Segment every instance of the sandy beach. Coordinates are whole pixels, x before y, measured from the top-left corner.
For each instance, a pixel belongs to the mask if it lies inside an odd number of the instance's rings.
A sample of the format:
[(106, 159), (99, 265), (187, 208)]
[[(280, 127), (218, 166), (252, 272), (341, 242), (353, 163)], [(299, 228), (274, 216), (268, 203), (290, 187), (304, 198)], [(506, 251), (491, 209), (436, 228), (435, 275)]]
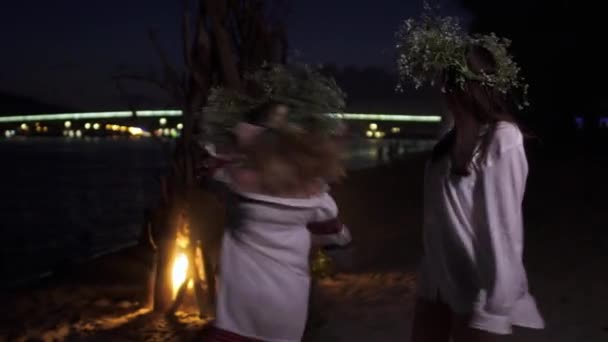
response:
[[(421, 253), (421, 204), (424, 155), (416, 155), (393, 165), (354, 172), (345, 181), (334, 188), (334, 194), (340, 207), (343, 221), (351, 227), (354, 240), (352, 248), (332, 253), (338, 272), (335, 276), (319, 281), (314, 293), (314, 312), (305, 341), (407, 341), (412, 317), (416, 276), (415, 270)], [(604, 161), (574, 157), (568, 162), (554, 162), (550, 158), (530, 157), (531, 170), (525, 204), (526, 226), (526, 245), (525, 260), (529, 274), (531, 288), (547, 321), (547, 328), (542, 331), (517, 331), (512, 341), (591, 342), (608, 341), (608, 315), (605, 308), (608, 304), (608, 234), (605, 223), (605, 201), (608, 185), (604, 180), (608, 167)], [(187, 309), (170, 318), (150, 312), (143, 307), (150, 254), (139, 248), (132, 248), (64, 271), (54, 277), (1, 295), (3, 303), (0, 315), (0, 341), (200, 341), (200, 331), (208, 322)], [(579, 172), (584, 162), (586, 173)]]

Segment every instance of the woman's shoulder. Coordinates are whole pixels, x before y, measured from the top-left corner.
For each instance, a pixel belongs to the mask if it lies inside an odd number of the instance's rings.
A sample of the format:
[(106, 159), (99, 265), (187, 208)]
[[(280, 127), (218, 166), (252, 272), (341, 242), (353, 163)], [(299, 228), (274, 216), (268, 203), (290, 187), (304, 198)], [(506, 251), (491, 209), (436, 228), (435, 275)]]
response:
[(330, 194), (324, 192), (312, 195), (308, 197), (284, 197), (271, 195), (258, 192), (250, 192), (234, 187), (231, 189), (240, 196), (252, 200), (261, 204), (277, 205), (288, 208), (311, 209), (315, 209), (324, 206)]
[(293, 207), (310, 208), (316, 207), (325, 200), (330, 189), (328, 184), (321, 180), (312, 183), (308, 186), (304, 186), (298, 193), (279, 195), (265, 192), (260, 183), (260, 176), (258, 172), (252, 169), (241, 166), (231, 166), (225, 172), (226, 176), (222, 179), (234, 193), (244, 198), (247, 198), (259, 202), (263, 202)]
[(523, 135), (519, 127), (515, 123), (503, 121), (499, 121), (495, 126), (493, 131), (493, 135), (490, 144), (490, 152), (495, 153), (502, 154), (514, 148), (523, 147)]

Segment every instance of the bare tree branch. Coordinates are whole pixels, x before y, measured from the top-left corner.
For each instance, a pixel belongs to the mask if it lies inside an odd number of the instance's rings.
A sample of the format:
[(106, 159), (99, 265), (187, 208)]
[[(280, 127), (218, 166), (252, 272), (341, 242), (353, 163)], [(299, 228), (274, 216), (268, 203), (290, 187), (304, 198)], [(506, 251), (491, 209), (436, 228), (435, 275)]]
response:
[(207, 10), (214, 36), (215, 36), (216, 46), (220, 60), (221, 60), (222, 78), (226, 86), (236, 89), (240, 89), (241, 83), (240, 76), (238, 70), (232, 42), (229, 34), (226, 29), (226, 22), (228, 11), (228, 3), (224, 0), (208, 0), (204, 3), (207, 4)]
[(150, 39), (161, 61), (163, 69), (163, 75), (167, 83), (172, 84), (171, 87), (179, 88), (183, 88), (183, 83), (180, 77), (180, 75), (170, 62), (164, 50), (160, 45), (158, 41), (156, 31), (150, 31), (149, 34)]

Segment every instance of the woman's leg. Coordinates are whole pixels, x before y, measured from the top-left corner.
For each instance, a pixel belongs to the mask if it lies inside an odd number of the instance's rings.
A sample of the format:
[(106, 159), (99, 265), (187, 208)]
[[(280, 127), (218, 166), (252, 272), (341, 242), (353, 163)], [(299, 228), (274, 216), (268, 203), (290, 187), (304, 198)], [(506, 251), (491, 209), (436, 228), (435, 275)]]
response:
[(416, 300), (413, 324), (411, 342), (449, 342), (452, 325), (452, 313), (448, 306), (444, 303), (431, 301), (420, 298)]

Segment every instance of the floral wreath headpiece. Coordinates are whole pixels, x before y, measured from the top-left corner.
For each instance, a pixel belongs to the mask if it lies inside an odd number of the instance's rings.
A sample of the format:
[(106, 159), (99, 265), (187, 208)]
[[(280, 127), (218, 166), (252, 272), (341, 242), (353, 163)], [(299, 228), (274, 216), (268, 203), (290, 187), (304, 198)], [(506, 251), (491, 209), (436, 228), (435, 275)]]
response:
[[(417, 89), (424, 85), (439, 86), (444, 93), (446, 91), (445, 76), (449, 72), (453, 77), (453, 81), (463, 89), (467, 81), (478, 81), (483, 85), (495, 89), (503, 94), (518, 94), (521, 100), (517, 104), (520, 109), (529, 105), (527, 98), (528, 86), (521, 74), (521, 69), (513, 59), (508, 50), (511, 44), (509, 39), (497, 37), (494, 33), (483, 35), (479, 34), (470, 35), (463, 30), (457, 18), (451, 17), (444, 17), (437, 15), (437, 9), (425, 2), (423, 15), (418, 19), (406, 19), (396, 34), (397, 64), (399, 79), (397, 90), (402, 91), (404, 82), (412, 82)], [(494, 72), (473, 72), (467, 60), (467, 53), (471, 47), (481, 47), (488, 51), (492, 54), (496, 64)]]
[(284, 104), (289, 107), (288, 123), (297, 126), (304, 127), (313, 124), (324, 133), (331, 133), (340, 126), (336, 114), (342, 113), (345, 107), (346, 95), (337, 84), (333, 78), (323, 75), (318, 71), (306, 65), (293, 66), (277, 65), (265, 65), (258, 70), (245, 76), (245, 91), (239, 91), (222, 87), (212, 88), (206, 106), (203, 110), (206, 116), (205, 124), (212, 139), (219, 133), (230, 131), (238, 122), (242, 121), (246, 113), (265, 103), (272, 102)]

